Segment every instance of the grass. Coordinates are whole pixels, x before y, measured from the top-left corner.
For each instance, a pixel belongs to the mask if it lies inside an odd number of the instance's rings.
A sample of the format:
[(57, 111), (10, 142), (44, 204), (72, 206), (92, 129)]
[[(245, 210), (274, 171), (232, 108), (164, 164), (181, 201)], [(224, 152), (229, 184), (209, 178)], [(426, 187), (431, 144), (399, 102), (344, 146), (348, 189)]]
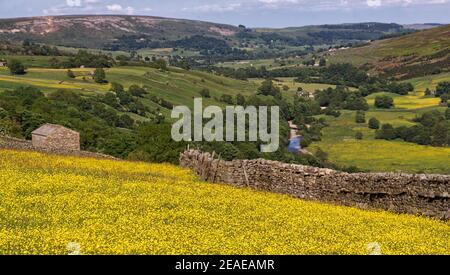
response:
[(393, 56), (398, 57), (410, 55), (416, 55), (421, 56), (430, 55), (438, 51), (450, 47), (450, 41), (448, 38), (449, 25), (441, 27), (427, 30), (391, 39), (387, 39), (375, 41), (366, 46), (340, 51), (335, 55), (329, 57), (330, 63), (348, 62), (357, 65), (361, 65), (367, 63), (374, 63), (381, 59)]
[[(38, 56), (18, 55), (0, 55), (0, 60), (5, 59), (9, 61), (9, 60), (13, 60), (13, 59), (21, 61), (26, 67), (49, 67), (50, 61), (52, 58), (56, 58), (53, 56)], [(69, 57), (61, 56), (57, 56), (58, 60), (62, 61), (66, 61), (70, 58)]]
[(407, 81), (411, 83), (415, 86), (416, 91), (420, 91), (423, 92), (428, 88), (433, 91), (435, 89), (439, 82), (448, 81), (450, 82), (450, 73), (443, 73), (441, 74), (423, 77), (415, 78)]
[[(234, 96), (240, 93), (246, 96), (252, 95), (256, 92), (257, 88), (256, 84), (251, 82), (232, 79), (203, 72), (197, 71), (187, 71), (176, 68), (170, 68), (170, 71), (160, 71), (152, 68), (144, 67), (115, 67), (106, 70), (107, 80), (110, 82), (117, 82), (123, 85), (127, 88), (132, 85), (145, 85), (150, 88), (150, 93), (156, 95), (169, 101), (176, 105), (186, 105), (192, 107), (194, 97), (200, 97), (200, 90), (205, 89), (210, 90), (211, 98), (203, 100), (205, 105), (216, 105), (223, 106), (224, 104), (218, 101), (222, 94), (228, 94)], [(45, 92), (53, 92), (59, 89), (69, 89), (80, 92), (86, 95), (93, 95), (105, 93), (111, 87), (107, 84), (96, 84), (89, 75), (94, 69), (90, 68), (78, 69), (73, 69), (78, 78), (72, 79), (67, 76), (67, 70), (61, 69), (30, 68), (27, 74), (22, 76), (12, 76), (6, 68), (0, 68), (0, 90), (22, 86), (33, 86), (38, 88)], [(148, 99), (145, 103), (151, 107), (155, 107)], [(163, 109), (163, 114), (168, 114), (169, 110)], [(83, 76), (87, 77), (83, 81)]]
[[(367, 171), (384, 172), (384, 171), (416, 173), (423, 173), (450, 174), (450, 168), (447, 163), (450, 158), (450, 147), (443, 148), (419, 145), (400, 141), (375, 140), (375, 130), (369, 129), (367, 124), (357, 124), (355, 121), (356, 112), (350, 111), (343, 111), (341, 117), (337, 118), (326, 117), (331, 126), (327, 127), (323, 130), (323, 137), (322, 141), (312, 144), (312, 151), (315, 151), (319, 147), (329, 154), (329, 159), (334, 163), (344, 166), (354, 166)], [(366, 112), (366, 116), (367, 122), (370, 118), (375, 117), (383, 123), (392, 123), (395, 127), (402, 126), (414, 126), (413, 118), (431, 108), (427, 108), (412, 111), (410, 110), (373, 110)], [(363, 140), (356, 140), (355, 136), (357, 132), (362, 132), (364, 136)]]
[[(302, 88), (303, 90), (308, 92), (313, 93), (317, 90), (327, 89), (327, 88), (331, 87), (335, 88), (337, 86), (333, 85), (316, 83), (303, 83), (295, 82), (296, 78), (292, 77), (280, 77), (273, 83), (278, 86), (285, 97), (292, 100), (297, 92), (298, 88)], [(254, 78), (249, 80), (255, 87), (259, 87), (265, 79)], [(289, 91), (284, 91), (283, 86), (289, 87)]]
[(396, 94), (388, 93), (384, 92), (378, 93), (373, 94), (367, 97), (367, 101), (373, 108), (376, 96), (381, 96), (385, 95), (393, 98), (396, 109), (417, 109), (431, 107), (440, 105), (440, 99), (433, 96), (429, 97), (425, 96), (424, 92), (418, 91), (403, 96)]
[[(363, 170), (379, 172), (392, 171), (414, 173), (427, 173), (450, 174), (450, 168), (448, 164), (450, 157), (450, 147), (443, 148), (419, 145), (398, 140), (397, 141), (375, 140), (375, 130), (369, 129), (367, 124), (357, 124), (355, 121), (356, 111), (342, 111), (340, 118), (326, 117), (330, 126), (323, 129), (323, 140), (312, 144), (311, 151), (315, 151), (319, 147), (329, 154), (329, 160), (342, 166), (355, 166)], [(428, 97), (424, 95), (425, 88), (435, 89), (437, 83), (450, 79), (450, 74), (443, 74), (409, 80), (415, 88), (414, 92), (407, 95), (401, 95), (383, 92), (372, 94), (366, 98), (370, 106), (370, 110), (366, 112), (366, 121), (375, 116), (382, 124), (391, 123), (394, 127), (405, 126), (411, 127), (416, 124), (413, 120), (426, 112), (433, 110), (445, 111), (445, 107), (439, 107), (440, 99), (435, 97)], [(394, 99), (395, 108), (387, 110), (375, 108), (374, 103), (376, 96), (387, 95)], [(363, 132), (363, 140), (356, 140), (355, 136), (357, 132)]]
[(238, 254), (368, 254), (368, 244), (376, 242), (380, 245), (383, 254), (449, 254), (450, 223), (417, 216), (395, 214), (382, 211), (370, 211), (299, 200), (287, 196), (202, 182), (196, 179), (190, 171), (169, 165), (140, 163), (47, 155), (29, 152), (0, 151), (0, 254), (66, 254), (74, 252), (74, 247), (79, 247), (81, 254), (193, 254), (197, 255)]

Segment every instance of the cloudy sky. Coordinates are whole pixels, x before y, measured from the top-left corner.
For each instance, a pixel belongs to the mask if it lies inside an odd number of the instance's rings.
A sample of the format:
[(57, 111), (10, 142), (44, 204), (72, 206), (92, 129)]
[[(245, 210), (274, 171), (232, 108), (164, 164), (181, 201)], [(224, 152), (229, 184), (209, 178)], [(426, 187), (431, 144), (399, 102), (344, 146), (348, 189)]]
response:
[(147, 15), (194, 19), (232, 24), (236, 25), (241, 24), (251, 27), (274, 27), (297, 26), (315, 24), (376, 21), (381, 22), (412, 23), (449, 23), (450, 0), (162, 0), (50, 0), (0, 0), (0, 18), (45, 15), (78, 14), (124, 14)]

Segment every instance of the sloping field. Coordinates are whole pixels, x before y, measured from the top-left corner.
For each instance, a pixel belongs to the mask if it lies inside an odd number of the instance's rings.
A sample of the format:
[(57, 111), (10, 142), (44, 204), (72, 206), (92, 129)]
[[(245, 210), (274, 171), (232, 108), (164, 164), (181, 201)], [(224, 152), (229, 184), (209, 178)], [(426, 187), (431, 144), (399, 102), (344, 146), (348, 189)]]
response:
[[(193, 105), (193, 97), (200, 97), (200, 91), (207, 88), (210, 92), (211, 98), (203, 100), (205, 105), (224, 105), (217, 100), (225, 93), (234, 97), (239, 93), (245, 96), (254, 95), (258, 87), (256, 83), (232, 79), (203, 72), (197, 71), (187, 71), (176, 68), (170, 68), (170, 71), (160, 71), (152, 68), (144, 67), (116, 67), (105, 70), (108, 82), (117, 82), (123, 85), (127, 88), (132, 85), (146, 86), (149, 90), (151, 94), (165, 99), (177, 105)], [(110, 88), (110, 84), (96, 84), (89, 75), (95, 70), (91, 68), (79, 69), (72, 69), (78, 78), (72, 79), (67, 76), (67, 70), (61, 69), (31, 68), (26, 75), (20, 76), (14, 75), (13, 77), (6, 68), (0, 68), (0, 90), (21, 86), (33, 86), (40, 89), (45, 92), (51, 92), (60, 89), (68, 89), (81, 92), (88, 95), (99, 94), (107, 92)]]
[(421, 217), (357, 209), (303, 201), (285, 196), (201, 182), (195, 178), (191, 172), (174, 166), (46, 155), (30, 152), (0, 151), (0, 254), (67, 254), (77, 247), (82, 254), (367, 254), (369, 243), (379, 243), (383, 254), (450, 254), (450, 223)]
[(330, 57), (330, 61), (335, 62), (350, 62), (358, 64), (362, 64), (368, 62), (376, 61), (383, 58), (390, 57), (400, 57), (414, 54), (420, 56), (431, 55), (439, 51), (450, 48), (450, 25), (441, 27), (435, 28), (395, 38), (376, 41), (367, 46), (340, 51), (334, 56)]

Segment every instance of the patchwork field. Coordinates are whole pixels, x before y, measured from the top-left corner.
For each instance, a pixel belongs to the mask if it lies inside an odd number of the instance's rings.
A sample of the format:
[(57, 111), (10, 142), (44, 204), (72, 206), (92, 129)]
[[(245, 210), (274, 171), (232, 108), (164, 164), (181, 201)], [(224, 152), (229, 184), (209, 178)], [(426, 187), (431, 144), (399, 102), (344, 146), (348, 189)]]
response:
[[(443, 148), (419, 145), (402, 141), (375, 140), (375, 130), (369, 129), (367, 124), (357, 124), (355, 121), (356, 111), (342, 111), (340, 118), (326, 117), (330, 125), (323, 130), (323, 140), (312, 145), (312, 152), (319, 147), (328, 153), (331, 161), (338, 164), (348, 166), (355, 166), (366, 171), (392, 171), (416, 173), (439, 173), (450, 174), (450, 167), (448, 163), (450, 156), (450, 147)], [(436, 110), (445, 111), (445, 107), (439, 107), (440, 99), (433, 97), (425, 97), (423, 91), (427, 88), (434, 89), (437, 82), (447, 79), (448, 74), (444, 74), (425, 79), (414, 79), (410, 82), (416, 87), (414, 92), (404, 96), (387, 93), (379, 93), (368, 96), (367, 100), (371, 108), (366, 114), (366, 121), (373, 117), (377, 118), (382, 124), (389, 123), (395, 126), (414, 126), (413, 119), (430, 110)], [(375, 97), (379, 95), (390, 95), (394, 100), (396, 108), (389, 110), (377, 109), (373, 106)], [(364, 134), (363, 140), (356, 140), (355, 136), (358, 131)]]
[[(351, 111), (344, 111), (338, 119), (327, 117), (327, 119), (332, 126), (328, 127), (323, 130), (323, 141), (313, 144), (312, 151), (319, 147), (329, 154), (329, 159), (333, 162), (341, 165), (350, 166), (355, 166), (363, 170), (380, 172), (385, 171), (391, 171), (417, 173), (423, 173), (450, 174), (450, 167), (447, 162), (450, 158), (450, 148), (444, 148), (418, 145), (401, 141), (397, 141), (375, 140), (375, 130), (368, 129), (367, 124), (359, 124), (355, 123), (355, 117), (356, 113)], [(376, 117), (383, 123), (390, 123), (396, 126), (405, 125), (410, 127), (414, 124), (409, 120), (414, 117), (414, 113), (398, 111), (389, 112), (377, 111), (371, 111), (366, 113), (366, 118)], [(357, 132), (362, 132), (364, 136), (363, 140), (356, 140), (355, 136)]]
[(28, 152), (0, 151), (0, 254), (65, 254), (77, 252), (84, 254), (306, 254), (368, 254), (370, 243), (378, 243), (383, 254), (449, 254), (450, 223), (427, 218), (376, 211), (366, 211), (357, 209), (303, 201), (286, 196), (201, 182), (189, 171), (174, 166), (46, 155)]

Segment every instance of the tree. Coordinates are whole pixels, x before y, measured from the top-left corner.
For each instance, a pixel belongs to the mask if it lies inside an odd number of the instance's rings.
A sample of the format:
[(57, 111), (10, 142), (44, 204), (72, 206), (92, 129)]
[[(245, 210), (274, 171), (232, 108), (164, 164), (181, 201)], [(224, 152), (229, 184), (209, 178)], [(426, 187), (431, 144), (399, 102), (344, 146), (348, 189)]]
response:
[(268, 79), (269, 80), (265, 80), (258, 89), (258, 94), (268, 96), (273, 96), (280, 99), (282, 98), (282, 96), (279, 88), (274, 85), (272, 80)]
[(110, 91), (117, 93), (119, 92), (123, 92), (124, 90), (123, 84), (122, 86), (121, 84), (114, 82), (112, 82), (111, 85)]
[(434, 126), (432, 130), (432, 140), (431, 144), (434, 146), (444, 146), (448, 144), (449, 126), (449, 124), (445, 121), (441, 121)]
[(201, 98), (211, 98), (210, 92), (209, 89), (205, 88), (204, 88), (200, 91), (200, 95), (203, 97)]
[(445, 115), (446, 120), (450, 120), (450, 108), (449, 106), (446, 110)]
[(234, 104), (232, 96), (227, 94), (223, 94), (220, 99), (220, 101), (231, 105)]
[(125, 114), (123, 115), (121, 115), (117, 121), (116, 126), (118, 127), (125, 128), (129, 128), (129, 129), (133, 127), (134, 123), (134, 121), (129, 115)]
[(321, 67), (325, 67), (327, 63), (326, 59), (322, 58), (321, 58), (319, 62), (319, 66)]
[(94, 72), (93, 78), (96, 83), (107, 83), (106, 78), (106, 74), (103, 68), (97, 68)]
[(366, 123), (365, 112), (361, 111), (357, 111), (356, 114), (356, 115), (355, 119), (356, 123)]
[(383, 109), (389, 109), (394, 107), (394, 102), (393, 98), (392, 98), (388, 96), (377, 96), (375, 100), (375, 107)]
[(241, 94), (237, 94), (236, 99), (236, 105), (241, 106), (246, 106), (246, 101), (245, 97)]
[(101, 98), (102, 102), (112, 107), (118, 109), (116, 108), (120, 107), (119, 102), (115, 94), (110, 92), (108, 92)]
[(364, 137), (362, 132), (358, 132), (355, 134), (355, 138), (358, 140), (362, 140), (363, 138)]
[(381, 130), (377, 131), (376, 135), (376, 139), (381, 139), (392, 140), (396, 139), (397, 135), (396, 136), (396, 131), (392, 125), (390, 124), (383, 124), (381, 128)]
[(435, 95), (436, 97), (440, 97), (442, 103), (447, 103), (448, 100), (450, 100), (450, 82), (446, 81), (438, 83), (438, 84), (436, 88), (436, 92)]
[(128, 62), (130, 59), (131, 58), (125, 55), (120, 55), (116, 57), (116, 60), (119, 61), (119, 65), (122, 66), (127, 66), (128, 64)]
[(137, 97), (141, 97), (147, 93), (145, 89), (136, 85), (131, 85), (128, 90), (128, 92), (132, 95)]
[(68, 70), (67, 72), (67, 76), (70, 78), (75, 78), (76, 77), (73, 71), (72, 70)]
[(167, 70), (167, 62), (163, 59), (158, 59), (154, 61), (154, 67), (157, 69), (165, 71)]
[(132, 95), (130, 93), (123, 91), (118, 91), (116, 94), (119, 99), (121, 105), (125, 106), (133, 102), (134, 101)]
[(14, 60), (16, 59), (12, 60), (8, 63), (8, 67), (10, 70), (11, 74), (16, 75), (21, 75), (26, 74), (26, 69), (24, 65), (18, 60)]
[(378, 130), (380, 127), (380, 121), (377, 119), (373, 117), (373, 119), (372, 117), (369, 121), (369, 128), (372, 129)]
[(439, 97), (444, 94), (446, 94), (450, 93), (450, 82), (448, 81), (444, 81), (439, 83), (438, 84), (436, 88), (436, 96)]
[(428, 87), (425, 91), (425, 95), (427, 96), (431, 96), (432, 94), (432, 92)]

